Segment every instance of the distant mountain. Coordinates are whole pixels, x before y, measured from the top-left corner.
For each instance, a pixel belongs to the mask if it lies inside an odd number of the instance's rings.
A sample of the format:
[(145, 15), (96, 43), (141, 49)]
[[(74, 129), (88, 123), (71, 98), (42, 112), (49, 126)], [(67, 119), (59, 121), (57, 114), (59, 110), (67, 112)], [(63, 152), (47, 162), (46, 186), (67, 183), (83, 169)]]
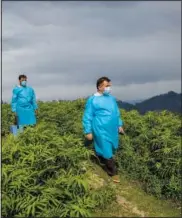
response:
[(144, 99), (142, 100), (129, 100), (124, 102), (134, 105), (137, 103), (139, 103), (143, 101), (144, 101)]
[(133, 110), (137, 110), (137, 109), (134, 105), (127, 102), (123, 102), (119, 100), (117, 101), (119, 108), (120, 108), (124, 109), (128, 111)]
[(135, 105), (124, 102), (118, 101), (118, 105), (119, 107), (129, 111), (130, 110), (134, 109), (139, 111), (142, 115), (143, 114), (149, 111), (158, 111), (167, 110), (173, 112), (181, 113), (181, 106), (182, 98), (182, 94), (179, 94), (172, 91), (167, 92), (169, 93), (159, 95), (148, 99), (136, 104)]
[(170, 91), (170, 92), (156, 96), (153, 97), (135, 105), (141, 114), (148, 112), (146, 111), (156, 111), (167, 110), (173, 112), (181, 113), (181, 108), (182, 94), (179, 94), (172, 91)]

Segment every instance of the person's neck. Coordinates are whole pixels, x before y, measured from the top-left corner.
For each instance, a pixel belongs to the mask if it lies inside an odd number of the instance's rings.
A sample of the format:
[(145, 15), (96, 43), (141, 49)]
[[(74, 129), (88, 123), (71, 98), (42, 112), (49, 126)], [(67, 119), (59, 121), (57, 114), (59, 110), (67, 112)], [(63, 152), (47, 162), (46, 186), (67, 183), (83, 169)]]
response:
[(103, 92), (98, 90), (96, 91), (100, 94), (103, 94)]

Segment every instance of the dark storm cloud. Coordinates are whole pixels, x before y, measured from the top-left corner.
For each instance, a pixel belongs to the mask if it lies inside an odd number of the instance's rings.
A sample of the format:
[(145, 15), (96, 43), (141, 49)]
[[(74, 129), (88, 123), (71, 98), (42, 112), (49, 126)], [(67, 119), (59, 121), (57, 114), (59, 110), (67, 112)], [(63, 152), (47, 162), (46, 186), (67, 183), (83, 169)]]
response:
[[(161, 83), (159, 92), (165, 92), (168, 82), (166, 81), (171, 81), (169, 89), (180, 90), (180, 87), (176, 87), (176, 81), (180, 81), (181, 63), (181, 2), (3, 2), (3, 84), (3, 96), (8, 99), (10, 96), (12, 85), (16, 83), (17, 76), (21, 72), (26, 72), (32, 85), (38, 90), (38, 95), (43, 98), (45, 97), (45, 89), (53, 83), (49, 93), (52, 98), (58, 95), (56, 90), (60, 90), (62, 96), (70, 98), (87, 94), (93, 89), (95, 89), (95, 82), (98, 77), (105, 75), (111, 78), (117, 90), (118, 97), (123, 96), (126, 98), (137, 98), (138, 93), (133, 93), (133, 97), (127, 93), (118, 94), (120, 89), (129, 87), (134, 84), (142, 91), (144, 84), (152, 83), (154, 87), (156, 83)], [(71, 94), (61, 91), (66, 89), (70, 90), (80, 86), (80, 92)], [(152, 88), (148, 95), (153, 95)]]

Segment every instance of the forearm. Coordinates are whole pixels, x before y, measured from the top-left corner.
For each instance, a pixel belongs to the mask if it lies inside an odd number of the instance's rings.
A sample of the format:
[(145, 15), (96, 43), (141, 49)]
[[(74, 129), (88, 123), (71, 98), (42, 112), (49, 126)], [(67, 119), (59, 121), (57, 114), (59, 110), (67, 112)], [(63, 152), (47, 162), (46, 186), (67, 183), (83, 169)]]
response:
[(12, 99), (11, 106), (12, 113), (13, 111), (15, 114), (16, 111), (17, 103), (16, 99)]
[(34, 110), (38, 110), (38, 106), (36, 102), (34, 102), (33, 105)]
[(92, 101), (90, 98), (87, 102), (84, 113), (82, 121), (84, 132), (84, 134), (88, 134), (92, 133), (92, 122), (94, 114), (93, 111), (92, 105)]
[(118, 126), (121, 127), (123, 126), (123, 120), (121, 118), (121, 114), (119, 108), (117, 108), (117, 112), (118, 120)]
[(16, 105), (12, 105), (11, 110), (13, 113), (16, 113)]
[(37, 111), (38, 107), (36, 100), (36, 96), (34, 90), (33, 91), (32, 104), (35, 111), (36, 109)]
[(92, 121), (90, 120), (86, 120), (86, 118), (83, 118), (83, 126), (84, 134), (88, 134), (92, 133)]
[(14, 112), (16, 112), (17, 102), (18, 100), (17, 91), (18, 90), (14, 89), (12, 95), (11, 104), (11, 108), (12, 112), (16, 113)]
[(119, 116), (119, 127), (123, 127), (123, 122), (121, 118)]

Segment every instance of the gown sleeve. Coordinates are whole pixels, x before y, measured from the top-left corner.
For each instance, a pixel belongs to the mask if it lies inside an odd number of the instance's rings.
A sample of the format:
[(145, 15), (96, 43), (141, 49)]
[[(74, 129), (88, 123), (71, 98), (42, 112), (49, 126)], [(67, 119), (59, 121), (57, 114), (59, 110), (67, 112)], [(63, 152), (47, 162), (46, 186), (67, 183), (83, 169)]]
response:
[(94, 98), (90, 97), (87, 101), (83, 117), (82, 122), (84, 130), (84, 133), (87, 134), (92, 133), (92, 122), (94, 114), (93, 106), (92, 103), (92, 99)]
[(122, 122), (120, 111), (118, 107), (117, 106), (117, 110), (118, 122), (118, 126), (121, 127), (123, 126), (123, 120)]
[(117, 103), (116, 99), (114, 98), (116, 104), (116, 108), (118, 120), (118, 127), (122, 127), (123, 126), (123, 122), (121, 118), (121, 114)]
[(16, 112), (17, 100), (18, 99), (17, 92), (17, 88), (15, 88), (14, 87), (13, 92), (11, 103), (11, 106), (12, 112)]
[(36, 102), (36, 98), (35, 91), (33, 90), (32, 103), (34, 110), (37, 110), (38, 108), (38, 106)]

